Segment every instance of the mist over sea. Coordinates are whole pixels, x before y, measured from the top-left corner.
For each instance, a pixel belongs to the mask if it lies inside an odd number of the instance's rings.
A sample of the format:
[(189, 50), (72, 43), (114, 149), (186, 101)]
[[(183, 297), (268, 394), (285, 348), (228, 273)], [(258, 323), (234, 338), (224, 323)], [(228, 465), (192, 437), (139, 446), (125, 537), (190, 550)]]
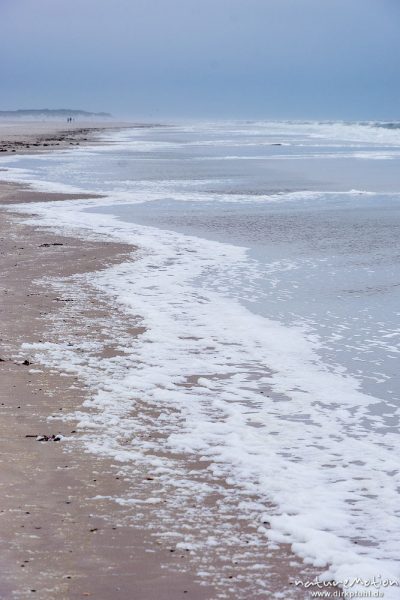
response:
[[(400, 327), (400, 130), (397, 123), (197, 122), (127, 130), (103, 135), (98, 146), (45, 155), (1, 159), (11, 179), (31, 182), (40, 190), (103, 192), (104, 200), (42, 204), (37, 210), (43, 224), (71, 230), (81, 228), (138, 245), (139, 258), (94, 276), (97, 288), (113, 296), (146, 327), (147, 333), (131, 342), (135, 360), (124, 380), (109, 378), (110, 400), (116, 408), (120, 394), (135, 393), (154, 405), (173, 407), (185, 416), (169, 434), (169, 443), (174, 450), (205, 455), (240, 485), (245, 485), (265, 503), (260, 519), (268, 512), (270, 540), (292, 543), (300, 557), (330, 569), (329, 576), (339, 579), (355, 574), (400, 576), (398, 552), (400, 545), (398, 446), (400, 376), (398, 367)], [(104, 408), (103, 434), (125, 427), (123, 411), (110, 425)], [(92, 451), (108, 453), (100, 435)], [(181, 385), (194, 378), (197, 382), (189, 388)], [(396, 597), (393, 588), (385, 597)]]

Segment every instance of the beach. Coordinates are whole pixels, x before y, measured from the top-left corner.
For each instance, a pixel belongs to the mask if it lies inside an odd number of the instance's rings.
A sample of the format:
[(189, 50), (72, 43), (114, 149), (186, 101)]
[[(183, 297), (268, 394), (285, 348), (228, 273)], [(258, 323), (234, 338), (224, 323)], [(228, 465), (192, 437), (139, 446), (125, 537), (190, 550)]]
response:
[(0, 600), (52, 599), (141, 600), (307, 600), (328, 598), (400, 600), (400, 367), (400, 158), (398, 2), (301, 0), (294, 2), (184, 0), (133, 2), (107, 0), (4, 2), (0, 4), (1, 55), (0, 156)]
[[(372, 583), (386, 600), (398, 598), (398, 474), (396, 454), (398, 430), (398, 244), (400, 225), (398, 165), (400, 142), (398, 128), (382, 122), (207, 122), (122, 125), (84, 133), (82, 144), (57, 148), (28, 149), (22, 154), (8, 152), (1, 160), (3, 322), (1, 350), (5, 470), (3, 528), (4, 596), (77, 597), (166, 598), (311, 598), (321, 589), (325, 597), (366, 594)], [(32, 143), (19, 134), (24, 147)], [(60, 136), (53, 128), (46, 136)]]
[[(165, 449), (158, 457), (169, 461), (169, 468), (186, 474), (175, 486), (166, 486), (157, 467), (139, 461), (128, 469), (123, 458), (85, 452), (88, 442), (84, 403), (94, 395), (87, 378), (63, 369), (47, 366), (36, 359), (38, 348), (56, 345), (90, 357), (91, 378), (102, 377), (95, 364), (111, 369), (125, 353), (124, 344), (144, 333), (137, 319), (98, 291), (84, 275), (103, 271), (135, 259), (135, 245), (60, 234), (54, 228), (25, 224), (30, 212), (12, 212), (11, 204), (32, 204), (33, 214), (36, 202), (66, 202), (97, 198), (97, 194), (69, 193), (64, 195), (41, 191), (8, 181), (0, 184), (1, 224), (2, 321), (0, 350), (2, 434), (0, 438), (2, 475), (1, 492), (1, 598), (25, 598), (34, 594), (41, 599), (90, 597), (106, 600), (113, 598), (151, 600), (238, 598), (308, 598), (308, 591), (294, 585), (295, 579), (310, 580), (319, 575), (320, 569), (305, 566), (292, 552), (289, 544), (270, 544), (257, 521), (236, 516), (238, 500), (248, 504), (249, 513), (260, 500), (254, 493), (241, 489), (222, 472), (210, 470), (210, 461), (200, 454)], [(60, 135), (59, 125), (36, 129), (27, 124), (0, 130), (0, 140), (8, 152), (49, 151), (49, 144), (71, 145), (93, 143), (86, 125)], [(136, 441), (146, 449), (150, 437), (165, 438), (164, 428), (156, 425), (161, 413), (140, 400), (129, 409), (143, 424)], [(62, 441), (37, 441), (36, 436), (63, 435)], [(189, 531), (199, 544), (178, 542), (180, 530), (182, 540)], [(95, 443), (97, 430), (89, 428), (91, 440)], [(266, 519), (261, 526), (266, 532), (270, 526)], [(201, 491), (197, 497), (192, 495), (191, 489)], [(69, 417), (79, 412), (81, 419)]]

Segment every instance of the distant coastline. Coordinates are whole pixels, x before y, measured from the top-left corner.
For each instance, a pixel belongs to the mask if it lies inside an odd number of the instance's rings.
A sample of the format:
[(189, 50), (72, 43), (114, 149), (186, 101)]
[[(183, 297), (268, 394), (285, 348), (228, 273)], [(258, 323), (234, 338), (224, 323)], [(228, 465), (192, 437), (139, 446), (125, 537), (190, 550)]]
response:
[(0, 110), (0, 119), (12, 119), (49, 118), (55, 119), (72, 117), (73, 118), (79, 117), (80, 118), (112, 118), (112, 114), (105, 112), (91, 112), (82, 110), (66, 109), (29, 109), (7, 110), (9, 111)]

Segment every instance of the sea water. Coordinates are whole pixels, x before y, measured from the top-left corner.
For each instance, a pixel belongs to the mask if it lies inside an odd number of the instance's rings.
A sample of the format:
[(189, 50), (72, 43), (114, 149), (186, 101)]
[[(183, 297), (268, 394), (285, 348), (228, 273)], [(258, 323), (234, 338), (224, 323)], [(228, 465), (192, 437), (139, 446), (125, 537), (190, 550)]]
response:
[[(132, 391), (159, 407), (179, 409), (185, 420), (169, 433), (168, 444), (174, 449), (207, 457), (230, 478), (266, 500), (265, 510), (273, 528), (267, 532), (271, 540), (292, 543), (295, 551), (306, 560), (330, 568), (328, 576), (337, 578), (382, 576), (399, 577), (400, 517), (398, 486), (399, 377), (400, 205), (400, 131), (394, 124), (370, 123), (202, 122), (126, 130), (102, 136), (98, 146), (48, 155), (5, 159), (9, 178), (33, 182), (38, 189), (105, 193), (102, 200), (41, 205), (37, 210), (44, 224), (96, 232), (140, 246), (138, 257), (94, 276), (98, 288), (118, 298), (127, 311), (139, 317), (147, 332), (131, 343), (136, 362), (124, 378), (113, 381), (108, 404), (95, 398), (92, 405), (103, 414), (103, 428), (126, 428), (125, 413), (114, 408), (122, 394), (132, 399)], [(108, 407), (111, 403), (115, 422), (110, 426)], [(398, 597), (393, 586), (384, 597)], [(94, 450), (108, 452), (100, 440)]]

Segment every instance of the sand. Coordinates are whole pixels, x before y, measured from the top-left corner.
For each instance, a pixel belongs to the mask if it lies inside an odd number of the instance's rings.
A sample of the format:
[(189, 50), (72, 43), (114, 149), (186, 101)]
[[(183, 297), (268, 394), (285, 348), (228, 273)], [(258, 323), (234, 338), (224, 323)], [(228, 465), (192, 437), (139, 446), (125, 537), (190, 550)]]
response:
[[(4, 211), (5, 206), (21, 201), (64, 200), (72, 196), (36, 193), (12, 184), (0, 184), (0, 285), (1, 305), (0, 350), (0, 470), (0, 599), (35, 597), (45, 600), (81, 598), (143, 600), (271, 598), (271, 591), (283, 592), (285, 598), (308, 598), (308, 593), (292, 585), (295, 578), (312, 579), (319, 571), (303, 566), (287, 546), (270, 551), (266, 543), (252, 546), (256, 530), (251, 521), (237, 521), (236, 490), (223, 481), (213, 481), (214, 490), (205, 501), (176, 502), (180, 489), (166, 491), (152, 474), (139, 470), (129, 479), (121, 475), (121, 464), (83, 452), (80, 442), (81, 431), (57, 416), (79, 409), (90, 391), (74, 377), (30, 363), (33, 358), (20, 350), (23, 342), (56, 342), (66, 334), (74, 345), (84, 340), (97, 340), (102, 357), (112, 358), (118, 351), (109, 341), (107, 334), (110, 307), (89, 288), (77, 290), (71, 281), (67, 297), (39, 280), (45, 275), (68, 283), (70, 275), (95, 271), (122, 260), (136, 250), (130, 246), (62, 237), (44, 229), (36, 229), (23, 223), (23, 216)], [(193, 510), (211, 536), (221, 521), (235, 531), (236, 545), (221, 537), (219, 547), (196, 552), (176, 547), (166, 534), (172, 521), (190, 529)], [(129, 493), (139, 499), (147, 499), (149, 487), (158, 490), (165, 508), (162, 523), (152, 506), (140, 505), (140, 516), (137, 507), (118, 505), (111, 497), (123, 497)], [(191, 460), (192, 477), (208, 483), (207, 463), (176, 455), (177, 463)], [(141, 334), (125, 314), (116, 314), (114, 309), (113, 322), (124, 334), (135, 335)], [(59, 434), (67, 436), (62, 442), (37, 442), (34, 436)], [(36, 129), (31, 138), (20, 128), (18, 141), (26, 146), (40, 134)], [(41, 142), (56, 135), (57, 129), (40, 133)], [(212, 569), (212, 577), (200, 576), (199, 571)], [(268, 581), (268, 593), (256, 581)], [(228, 497), (233, 505), (225, 504)], [(157, 434), (149, 429), (148, 435)]]
[(144, 125), (112, 121), (114, 122), (94, 121), (75, 121), (71, 123), (64, 121), (51, 120), (47, 121), (13, 121), (0, 119), (0, 155), (14, 153), (22, 154), (44, 152), (55, 149), (60, 149), (89, 144), (93, 145), (96, 141), (94, 135), (105, 130), (116, 130), (128, 127), (140, 127)]

